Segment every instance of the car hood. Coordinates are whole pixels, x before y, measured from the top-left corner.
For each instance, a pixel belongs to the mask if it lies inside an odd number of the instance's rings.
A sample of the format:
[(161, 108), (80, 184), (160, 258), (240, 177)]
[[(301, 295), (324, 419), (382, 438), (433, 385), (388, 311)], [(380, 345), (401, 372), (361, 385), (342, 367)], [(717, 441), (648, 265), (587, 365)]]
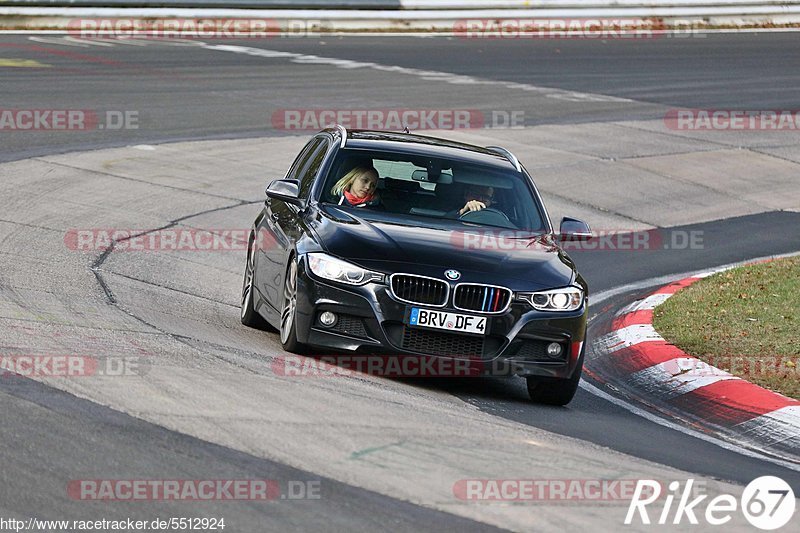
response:
[(334, 206), (323, 206), (312, 224), (323, 248), (332, 255), (349, 260), (365, 268), (388, 272), (407, 272), (443, 278), (445, 269), (456, 269), (462, 273), (461, 282), (479, 282), (505, 285), (515, 290), (534, 290), (563, 286), (573, 282), (576, 272), (571, 259), (559, 248), (552, 235), (524, 235), (509, 230), (495, 229), (466, 224), (455, 221), (448, 227), (413, 225), (411, 221), (400, 221), (384, 214), (372, 215), (368, 218)]

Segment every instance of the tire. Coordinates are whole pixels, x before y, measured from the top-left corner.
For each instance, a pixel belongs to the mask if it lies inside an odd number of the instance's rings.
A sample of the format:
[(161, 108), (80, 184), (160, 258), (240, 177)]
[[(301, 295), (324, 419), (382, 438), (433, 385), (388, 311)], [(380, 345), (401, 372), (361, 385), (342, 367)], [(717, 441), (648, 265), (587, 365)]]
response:
[(254, 258), (253, 256), (254, 240), (251, 235), (248, 246), (246, 264), (243, 282), (241, 300), (241, 322), (243, 325), (257, 329), (268, 330), (274, 330), (255, 309), (254, 269)]
[(562, 406), (567, 405), (573, 398), (578, 388), (581, 376), (586, 343), (584, 343), (576, 368), (570, 378), (562, 379), (534, 376), (526, 377), (529, 396), (533, 402), (549, 405)]
[(283, 302), (280, 319), (280, 339), (283, 349), (291, 353), (301, 354), (306, 351), (306, 347), (297, 340), (296, 328), (297, 304), (297, 271), (298, 267), (296, 259), (292, 258), (287, 269), (284, 285)]

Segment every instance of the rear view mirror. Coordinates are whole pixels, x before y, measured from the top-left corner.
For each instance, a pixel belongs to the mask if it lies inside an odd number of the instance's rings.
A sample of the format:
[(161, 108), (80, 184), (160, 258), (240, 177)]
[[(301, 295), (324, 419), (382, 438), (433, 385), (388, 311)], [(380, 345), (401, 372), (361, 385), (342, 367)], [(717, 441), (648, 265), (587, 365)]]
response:
[(447, 185), (452, 184), (453, 180), (452, 174), (448, 172), (441, 172), (437, 180), (430, 179), (427, 171), (422, 169), (418, 169), (413, 171), (412, 175), (412, 179), (416, 181), (420, 181)]
[(568, 217), (565, 217), (561, 220), (559, 232), (559, 239), (566, 241), (586, 241), (592, 238), (592, 233), (588, 224), (581, 220)]

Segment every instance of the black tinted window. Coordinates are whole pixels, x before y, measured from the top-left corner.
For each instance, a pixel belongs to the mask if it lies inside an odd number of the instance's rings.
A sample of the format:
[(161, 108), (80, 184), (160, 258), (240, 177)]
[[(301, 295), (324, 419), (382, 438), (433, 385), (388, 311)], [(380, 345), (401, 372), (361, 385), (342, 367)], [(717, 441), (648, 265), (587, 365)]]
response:
[(307, 198), (317, 175), (326, 155), (329, 145), (328, 141), (324, 139), (318, 139), (316, 144), (312, 146), (296, 179), (300, 179), (300, 198)]
[[(491, 208), (481, 215), (470, 215), (464, 219), (472, 225), (494, 225), (506, 228), (533, 231), (545, 230), (543, 210), (536, 199), (525, 175), (514, 171), (460, 161), (433, 158), (413, 154), (380, 152), (344, 149), (339, 151), (324, 186), (322, 200), (336, 204), (338, 198), (332, 191), (334, 184), (357, 164), (374, 167), (378, 171), (379, 177), (377, 193), (383, 212), (409, 216), (409, 221), (419, 216), (430, 219), (457, 220), (461, 218), (459, 212), (471, 198), (478, 198)], [(430, 172), (436, 177), (428, 178)]]
[(294, 179), (299, 180), (302, 175), (302, 171), (309, 159), (309, 157), (319, 145), (323, 142), (322, 139), (314, 138), (308, 143), (304, 147), (293, 163), (285, 178), (286, 179)]

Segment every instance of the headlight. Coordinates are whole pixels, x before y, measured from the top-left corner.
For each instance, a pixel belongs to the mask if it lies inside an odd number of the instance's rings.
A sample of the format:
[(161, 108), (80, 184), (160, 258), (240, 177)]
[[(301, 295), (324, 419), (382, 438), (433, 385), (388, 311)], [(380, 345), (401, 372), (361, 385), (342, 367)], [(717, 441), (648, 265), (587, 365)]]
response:
[(565, 288), (536, 292), (527, 292), (517, 293), (517, 298), (526, 301), (535, 309), (545, 311), (573, 311), (579, 308), (582, 304), (584, 297), (583, 292), (580, 288), (574, 287), (565, 287)]
[(309, 253), (307, 257), (310, 269), (313, 274), (321, 278), (352, 285), (361, 285), (373, 281), (384, 281), (384, 275), (380, 273), (366, 270), (347, 262), (323, 253)]

